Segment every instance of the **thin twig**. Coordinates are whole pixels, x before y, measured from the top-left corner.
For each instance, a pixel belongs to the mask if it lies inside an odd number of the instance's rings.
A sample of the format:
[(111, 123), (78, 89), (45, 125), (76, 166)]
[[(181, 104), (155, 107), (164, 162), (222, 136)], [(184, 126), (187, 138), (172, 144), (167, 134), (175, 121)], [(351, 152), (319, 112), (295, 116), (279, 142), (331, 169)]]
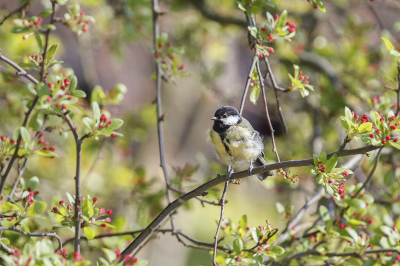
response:
[(240, 109), (239, 112), (241, 116), (243, 111), (244, 105), (248, 91), (249, 86), (251, 82), (252, 76), (254, 69), (255, 66), (257, 61), (258, 61), (258, 57), (256, 53), (255, 53), (253, 57), (253, 58), (249, 72), (247, 78), (246, 82), (245, 87), (241, 101)]
[(12, 198), (19, 183), (20, 179), (22, 176), (26, 168), (27, 158), (25, 158), (21, 169), (18, 170), (18, 175), (15, 182), (14, 183), (14, 184), (7, 200), (8, 201), (10, 201)]
[(21, 6), (15, 10), (11, 12), (0, 21), (0, 25), (1, 25), (9, 18), (13, 15), (20, 12), (25, 12), (27, 8), (28, 9), (31, 2), (32, 1), (29, 1), (25, 3)]
[(380, 157), (383, 148), (382, 146), (379, 150), (375, 160), (376, 160), (374, 165), (373, 168), (368, 176), (367, 180), (364, 182), (362, 186), (352, 197), (353, 198), (357, 197), (364, 188), (368, 185), (371, 180), (374, 173), (378, 165)]
[(288, 130), (283, 114), (279, 99), (278, 91), (284, 92), (288, 92), (291, 90), (287, 89), (284, 89), (278, 86), (275, 80), (269, 61), (267, 57), (265, 57), (264, 61), (265, 61), (267, 69), (267, 74), (269, 75), (271, 83), (274, 89), (276, 97), (278, 113), (280, 119), (285, 132), (286, 134), (288, 131)]
[[(169, 214), (189, 200), (197, 196), (199, 196), (209, 189), (221, 183), (224, 183), (228, 180), (227, 175), (217, 175), (217, 177), (205, 183), (175, 200), (168, 205), (146, 228), (122, 253), (120, 260), (122, 261), (125, 256), (135, 251), (157, 228)], [(282, 168), (299, 167), (313, 165), (313, 158), (302, 160), (295, 160), (287, 161), (256, 167), (252, 171), (253, 175), (255, 175)], [(365, 154), (369, 152), (381, 148), (370, 145), (361, 148), (344, 150), (330, 153), (326, 156), (329, 158), (335, 154), (339, 157), (341, 157), (359, 154)], [(248, 170), (244, 170), (244, 171), (233, 173), (230, 178), (231, 180), (236, 179), (249, 177), (250, 175)]]
[(213, 257), (212, 262), (214, 266), (217, 266), (216, 260), (216, 256), (218, 243), (218, 237), (221, 225), (223, 218), (224, 209), (225, 203), (225, 198), (229, 181), (226, 181), (221, 199), (221, 210), (219, 222), (218, 224), (216, 233), (214, 237), (214, 244)]
[[(159, 61), (155, 61), (156, 69), (156, 82), (157, 100), (156, 98), (157, 106), (157, 124), (158, 136), (160, 159), (160, 165), (162, 168), (166, 185), (166, 192), (168, 203), (169, 204), (171, 203), (171, 199), (170, 186), (171, 186), (170, 181), (166, 167), (165, 163), (164, 148), (164, 140), (162, 122), (163, 122), (162, 105), (162, 98), (161, 94), (162, 84), (162, 73), (161, 64)], [(152, 0), (153, 18), (153, 46), (155, 51), (157, 48), (157, 42), (160, 34), (159, 19), (160, 12), (159, 7), (158, 0)], [(173, 213), (169, 213), (170, 221), (172, 229), (175, 230), (173, 218)]]
[(275, 154), (278, 161), (279, 163), (280, 161), (279, 155), (278, 153), (275, 142), (274, 133), (275, 132), (273, 128), (269, 114), (267, 102), (266, 98), (266, 94), (265, 90), (263, 74), (262, 76), (259, 63), (257, 60), (256, 65), (256, 66), (260, 82), (261, 89), (262, 93), (265, 110), (266, 116), (268, 123), (269, 129), (270, 129), (273, 148), (272, 150)]
[(0, 226), (0, 230), (3, 231), (13, 231), (17, 233), (25, 235), (31, 237), (41, 237), (46, 236), (55, 237), (58, 241), (59, 245), (59, 249), (62, 250), (62, 241), (61, 239), (55, 232), (51, 233), (30, 233), (17, 229), (13, 227), (8, 227)]

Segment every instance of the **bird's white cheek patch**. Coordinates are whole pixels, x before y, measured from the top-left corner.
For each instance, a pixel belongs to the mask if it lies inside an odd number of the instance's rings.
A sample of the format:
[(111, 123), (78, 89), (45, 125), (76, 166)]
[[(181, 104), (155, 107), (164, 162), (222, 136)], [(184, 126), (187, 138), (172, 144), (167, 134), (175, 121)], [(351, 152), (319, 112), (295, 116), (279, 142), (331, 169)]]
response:
[(240, 119), (239, 116), (229, 116), (229, 117), (221, 119), (225, 125), (236, 125)]

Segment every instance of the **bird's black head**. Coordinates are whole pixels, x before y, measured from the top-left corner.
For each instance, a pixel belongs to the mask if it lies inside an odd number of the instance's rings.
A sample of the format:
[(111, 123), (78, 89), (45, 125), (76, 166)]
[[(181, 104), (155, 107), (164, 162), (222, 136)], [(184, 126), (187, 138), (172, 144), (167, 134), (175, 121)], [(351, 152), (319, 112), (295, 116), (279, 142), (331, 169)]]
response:
[(226, 131), (229, 127), (237, 124), (241, 122), (242, 118), (238, 111), (238, 110), (233, 107), (229, 106), (225, 106), (220, 108), (215, 112), (215, 116), (210, 119), (214, 120), (214, 124), (213, 129), (218, 133)]

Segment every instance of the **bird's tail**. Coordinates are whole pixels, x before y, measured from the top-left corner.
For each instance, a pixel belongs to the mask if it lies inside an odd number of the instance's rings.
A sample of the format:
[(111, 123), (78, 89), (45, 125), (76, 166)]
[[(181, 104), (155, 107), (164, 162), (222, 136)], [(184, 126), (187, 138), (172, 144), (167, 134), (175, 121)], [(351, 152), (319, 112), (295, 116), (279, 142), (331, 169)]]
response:
[[(258, 179), (261, 181), (265, 180), (268, 176), (272, 176), (274, 175), (273, 171), (270, 171), (260, 174), (257, 175)], [(264, 159), (260, 156), (254, 162), (254, 166), (258, 167), (261, 166), (268, 165)]]

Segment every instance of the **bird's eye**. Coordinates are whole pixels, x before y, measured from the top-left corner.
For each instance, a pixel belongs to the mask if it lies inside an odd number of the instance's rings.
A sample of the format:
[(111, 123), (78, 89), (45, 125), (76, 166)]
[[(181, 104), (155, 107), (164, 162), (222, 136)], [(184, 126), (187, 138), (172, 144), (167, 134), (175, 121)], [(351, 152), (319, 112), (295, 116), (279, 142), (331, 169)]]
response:
[(223, 114), (223, 118), (226, 118), (228, 116), (225, 114)]

